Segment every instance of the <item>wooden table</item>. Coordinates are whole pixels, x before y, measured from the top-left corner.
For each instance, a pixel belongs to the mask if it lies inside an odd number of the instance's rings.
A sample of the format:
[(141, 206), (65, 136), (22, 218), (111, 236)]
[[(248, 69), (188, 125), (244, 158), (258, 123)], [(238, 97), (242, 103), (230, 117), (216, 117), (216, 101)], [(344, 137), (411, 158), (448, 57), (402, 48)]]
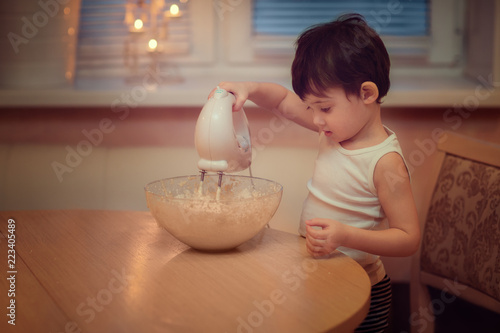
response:
[[(24, 211), (0, 212), (1, 294), (1, 332), (213, 332), (319, 332), (331, 330), (338, 332), (352, 331), (363, 319), (368, 310), (370, 287), (369, 279), (363, 269), (351, 259), (339, 253), (329, 259), (315, 260), (306, 253), (304, 239), (295, 235), (271, 229), (265, 229), (251, 240), (234, 250), (222, 253), (204, 253), (189, 248), (158, 227), (149, 212), (67, 210), (63, 211)], [(15, 262), (8, 262), (9, 244), (15, 247)], [(7, 322), (11, 319), (15, 313), (15, 327)], [(16, 307), (12, 311), (12, 299)]]

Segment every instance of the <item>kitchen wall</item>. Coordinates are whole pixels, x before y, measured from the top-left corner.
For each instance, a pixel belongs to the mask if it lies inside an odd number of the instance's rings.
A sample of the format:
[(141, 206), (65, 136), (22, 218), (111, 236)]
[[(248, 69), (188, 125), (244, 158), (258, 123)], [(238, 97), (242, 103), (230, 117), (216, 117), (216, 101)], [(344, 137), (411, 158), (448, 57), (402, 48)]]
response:
[[(5, 108), (0, 110), (0, 210), (27, 209), (61, 209), (65, 208), (147, 210), (143, 189), (146, 183), (157, 179), (197, 173), (197, 155), (193, 143), (194, 127), (200, 108), (135, 108), (126, 116), (114, 113), (108, 108)], [(316, 151), (317, 135), (260, 109), (250, 107), (246, 109), (252, 130), (254, 155), (252, 170), (254, 176), (276, 180), (284, 185), (283, 200), (277, 213), (271, 222), (271, 227), (290, 232), (296, 232), (302, 201), (307, 193), (305, 185), (311, 175)], [(418, 206), (423, 192), (428, 188), (426, 175), (433, 166), (435, 145), (433, 133), (441, 129), (455, 132), (500, 144), (500, 108), (403, 108), (388, 107), (383, 110), (384, 123), (397, 133), (412, 172), (415, 199)], [(409, 277), (409, 258), (384, 258), (394, 281), (407, 281)]]

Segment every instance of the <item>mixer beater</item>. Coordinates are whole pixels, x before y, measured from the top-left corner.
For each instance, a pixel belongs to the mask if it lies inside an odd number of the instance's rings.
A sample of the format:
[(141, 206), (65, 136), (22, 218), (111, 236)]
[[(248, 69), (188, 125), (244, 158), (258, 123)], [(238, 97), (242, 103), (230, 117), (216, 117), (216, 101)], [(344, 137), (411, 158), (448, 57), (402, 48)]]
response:
[[(217, 201), (220, 197), (222, 182), (222, 178), (224, 174), (223, 172), (218, 172), (218, 178), (216, 195), (216, 199)], [(198, 190), (198, 192), (201, 196), (203, 193), (203, 186), (205, 178), (205, 176), (207, 172), (206, 170), (200, 170), (200, 182)]]

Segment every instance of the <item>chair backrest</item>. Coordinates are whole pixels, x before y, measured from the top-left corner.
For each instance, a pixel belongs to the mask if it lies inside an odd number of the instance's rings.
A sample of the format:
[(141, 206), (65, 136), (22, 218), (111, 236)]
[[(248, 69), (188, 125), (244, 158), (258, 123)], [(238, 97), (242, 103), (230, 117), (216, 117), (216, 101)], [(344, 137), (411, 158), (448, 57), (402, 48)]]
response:
[[(445, 278), (467, 286), (460, 296), (470, 301), (500, 313), (500, 146), (475, 140), (447, 132), (438, 147), (442, 161), (434, 190), (428, 200), (429, 206), (424, 221), (420, 259), (421, 281), (427, 284), (442, 289), (441, 283)], [(432, 275), (441, 277), (432, 279)]]

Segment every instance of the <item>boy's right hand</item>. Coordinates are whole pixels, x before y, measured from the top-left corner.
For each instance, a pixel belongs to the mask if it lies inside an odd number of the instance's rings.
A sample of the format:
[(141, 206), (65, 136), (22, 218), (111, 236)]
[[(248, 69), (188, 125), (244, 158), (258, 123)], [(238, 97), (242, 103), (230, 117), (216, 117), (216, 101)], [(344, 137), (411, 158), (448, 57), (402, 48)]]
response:
[[(226, 90), (234, 95), (236, 99), (235, 103), (233, 105), (233, 112), (239, 111), (243, 106), (245, 102), (248, 98), (249, 93), (248, 82), (220, 82), (218, 87)], [(211, 91), (208, 97), (209, 98), (211, 97), (216, 89), (216, 88)]]

